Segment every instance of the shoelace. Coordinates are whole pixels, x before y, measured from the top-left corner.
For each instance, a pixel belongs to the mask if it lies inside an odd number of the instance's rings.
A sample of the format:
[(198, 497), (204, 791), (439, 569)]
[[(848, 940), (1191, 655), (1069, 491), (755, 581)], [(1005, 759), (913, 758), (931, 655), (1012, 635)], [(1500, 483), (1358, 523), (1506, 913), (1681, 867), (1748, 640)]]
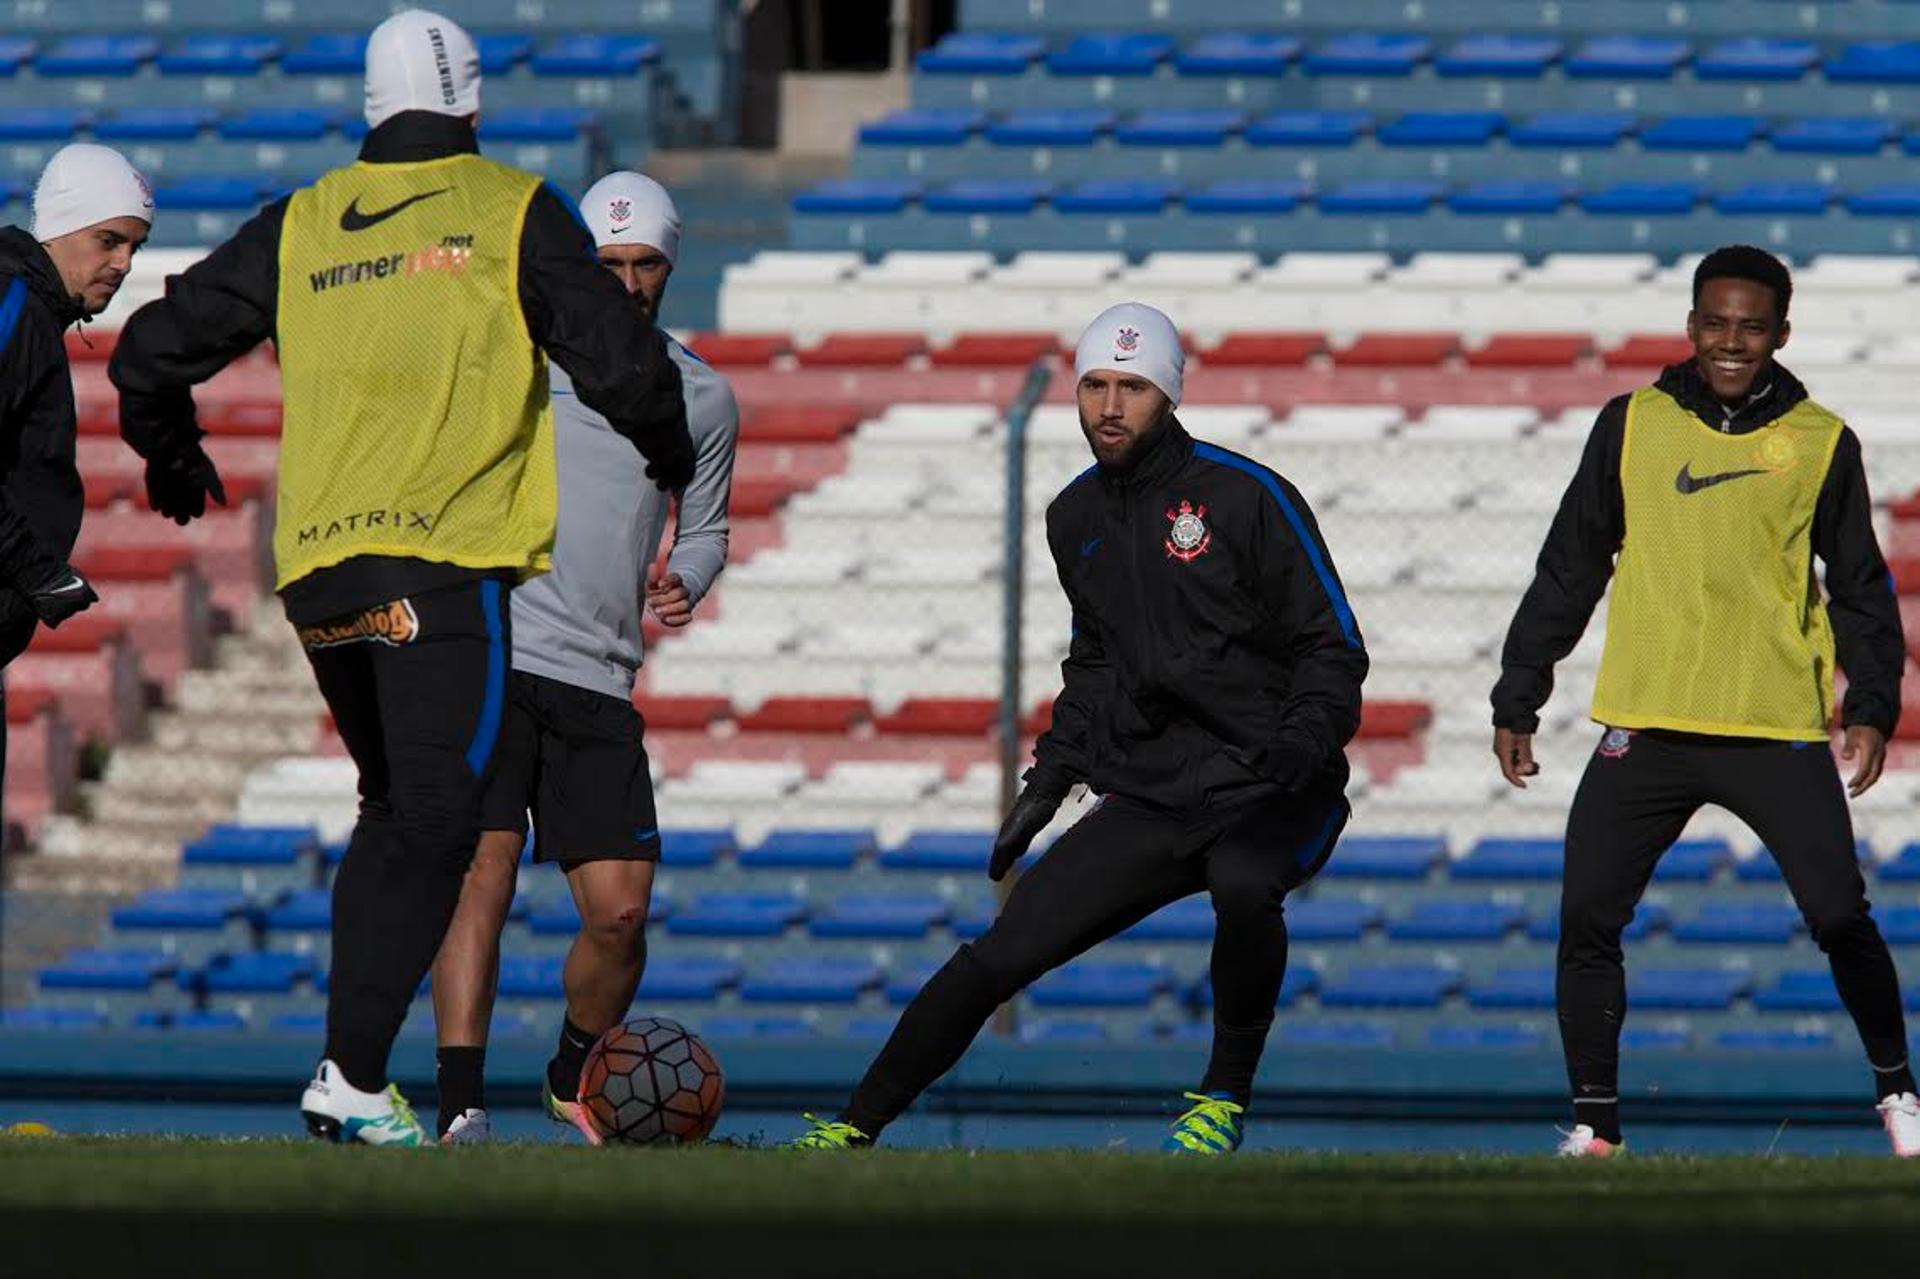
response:
[(1238, 1126), (1236, 1119), (1245, 1112), (1245, 1107), (1232, 1101), (1189, 1092), (1183, 1094), (1183, 1098), (1196, 1103), (1176, 1121), (1176, 1129), (1197, 1132), (1204, 1132), (1199, 1121), (1204, 1120), (1212, 1131), (1211, 1135), (1217, 1135), (1230, 1144)]
[(838, 1148), (851, 1145), (853, 1139), (865, 1136), (857, 1128), (844, 1122), (822, 1120), (810, 1113), (803, 1113), (802, 1118), (811, 1125), (811, 1130), (794, 1144), (806, 1148)]
[(419, 1124), (411, 1106), (395, 1085), (390, 1084), (387, 1090), (387, 1096), (393, 1108), (394, 1115), (401, 1125), (408, 1128), (418, 1128)]

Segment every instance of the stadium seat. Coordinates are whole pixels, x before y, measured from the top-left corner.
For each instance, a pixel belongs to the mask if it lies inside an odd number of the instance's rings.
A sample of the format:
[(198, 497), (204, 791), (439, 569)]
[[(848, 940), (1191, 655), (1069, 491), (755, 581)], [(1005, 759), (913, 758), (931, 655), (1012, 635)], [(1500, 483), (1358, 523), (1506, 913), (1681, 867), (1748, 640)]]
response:
[(705, 894), (695, 900), (692, 906), (675, 914), (668, 922), (668, 929), (673, 935), (745, 938), (776, 938), (806, 917), (806, 905), (801, 899), (787, 894), (773, 893), (727, 892)]
[(878, 333), (835, 333), (813, 346), (795, 350), (795, 357), (803, 367), (897, 367), (925, 351), (926, 339), (916, 334)]
[(1476, 182), (1449, 192), (1446, 198), (1447, 207), (1455, 213), (1471, 215), (1550, 215), (1558, 212), (1572, 195), (1572, 188), (1563, 182), (1548, 180)]
[[(564, 957), (559, 955), (537, 955), (503, 954), (500, 961), (497, 994), (502, 999), (546, 1000), (564, 998), (562, 978)], [(646, 993), (658, 968), (687, 961), (682, 957), (663, 957), (649, 964), (643, 978), (641, 990)]]
[(43, 991), (100, 992), (148, 992), (158, 982), (176, 971), (174, 961), (161, 951), (149, 949), (132, 950), (97, 948), (86, 948), (71, 952), (58, 964), (40, 969), (37, 974), (37, 987)]
[(1833, 155), (1871, 155), (1880, 152), (1894, 136), (1894, 122), (1880, 117), (1821, 117), (1794, 120), (1775, 126), (1770, 133), (1771, 146), (1778, 152)]
[(1448, 856), (1445, 839), (1440, 836), (1354, 836), (1341, 839), (1322, 874), (1332, 878), (1403, 880), (1425, 880)]
[[(1651, 935), (1655, 930), (1667, 927), (1670, 921), (1666, 908), (1658, 903), (1642, 901), (1622, 933), (1623, 940), (1630, 942), (1640, 941)], [(1527, 935), (1530, 940), (1546, 943), (1556, 943), (1560, 935), (1560, 919), (1558, 908), (1548, 910), (1532, 919), (1527, 926)]]
[(1713, 1011), (1725, 1009), (1751, 988), (1751, 978), (1747, 973), (1725, 969), (1661, 969), (1641, 970), (1630, 966), (1628, 973), (1628, 1000), (1630, 1006), (1646, 1009)]
[(1283, 1018), (1272, 1031), (1273, 1041), (1284, 1048), (1294, 1049), (1371, 1050), (1390, 1049), (1395, 1045), (1396, 1035), (1393, 1025), (1387, 1021), (1323, 1020), (1296, 1021)]
[(325, 33), (312, 35), (288, 47), (280, 59), (281, 70), (290, 75), (363, 76), (367, 35), (363, 33)]
[(1555, 991), (1556, 973), (1549, 967), (1523, 969), (1509, 968), (1496, 969), (1490, 976), (1470, 982), (1466, 992), (1468, 1003), (1478, 1009), (1549, 1009), (1555, 1007)]
[(909, 698), (891, 712), (874, 718), (875, 730), (883, 734), (911, 734), (968, 737), (982, 737), (992, 732), (998, 718), (998, 705), (987, 699), (947, 698)]
[(1910, 905), (1877, 906), (1873, 913), (1883, 937), (1889, 945), (1901, 946), (1920, 945), (1920, 906)]
[[(528, 930), (533, 936), (556, 937), (571, 937), (580, 930), (581, 918), (577, 906), (570, 894), (528, 909), (525, 918)], [(650, 920), (657, 920), (658, 916), (650, 906)]]
[(515, 33), (474, 35), (483, 76), (504, 76), (510, 73), (514, 66), (528, 58), (534, 48), (531, 36)]
[(0, 141), (13, 142), (47, 141), (65, 143), (88, 122), (89, 118), (85, 112), (69, 108), (36, 108), (0, 109)]
[(661, 43), (653, 37), (642, 35), (573, 34), (550, 38), (536, 49), (529, 61), (533, 74), (544, 77), (620, 77), (636, 75), (642, 67), (657, 62), (661, 56)]
[(1325, 214), (1356, 215), (1423, 214), (1444, 194), (1444, 187), (1440, 183), (1423, 179), (1380, 179), (1348, 182), (1320, 195), (1317, 201), (1319, 209)]
[(949, 32), (934, 47), (920, 53), (916, 59), (916, 68), (923, 73), (938, 75), (1020, 75), (1039, 60), (1045, 51), (1045, 42), (1039, 37), (975, 32)]
[(710, 366), (723, 369), (764, 367), (791, 351), (791, 339), (784, 334), (766, 333), (715, 332), (692, 335), (685, 344)]
[(1563, 845), (1559, 839), (1528, 839), (1488, 838), (1480, 841), (1462, 858), (1450, 863), (1449, 874), (1452, 879), (1470, 881), (1493, 880), (1556, 880), (1560, 878), (1563, 860)]
[(1375, 135), (1383, 145), (1403, 147), (1473, 147), (1485, 145), (1505, 126), (1504, 117), (1497, 112), (1411, 112), (1380, 126)]
[(1172, 181), (1149, 179), (1091, 179), (1056, 191), (1052, 198), (1053, 208), (1062, 213), (1097, 214), (1155, 214), (1164, 210), (1175, 198), (1179, 188)]
[(1454, 1025), (1436, 1025), (1428, 1029), (1426, 1039), (1428, 1047), (1438, 1049), (1474, 1049), (1506, 1052), (1540, 1050), (1548, 1044), (1547, 1033), (1541, 1027), (1509, 1024), (1480, 1025), (1466, 1023)]
[(1820, 62), (1820, 49), (1814, 42), (1802, 39), (1749, 36), (1717, 42), (1700, 53), (1694, 63), (1694, 75), (1701, 81), (1741, 80), (1746, 81), (1797, 81)]
[(855, 893), (838, 898), (824, 910), (815, 913), (809, 923), (810, 935), (824, 939), (894, 940), (915, 940), (925, 938), (934, 927), (946, 919), (950, 908), (946, 900), (934, 893)]
[(888, 975), (884, 988), (884, 995), (890, 1005), (903, 1006), (911, 1001), (925, 984), (943, 964), (943, 961), (919, 961), (895, 968)]
[(1457, 972), (1432, 965), (1403, 964), (1354, 968), (1338, 979), (1322, 982), (1318, 996), (1323, 1006), (1339, 1008), (1437, 1008), (1449, 994), (1461, 989), (1461, 977)]
[(1084, 959), (1071, 962), (1047, 974), (1028, 988), (1028, 998), (1036, 1007), (1143, 1008), (1168, 987), (1170, 979), (1165, 969), (1154, 963), (1116, 962)]
[(940, 831), (921, 830), (913, 832), (898, 845), (881, 850), (878, 865), (885, 870), (920, 870), (959, 873), (983, 873), (989, 862), (994, 835), (993, 831)]
[(257, 107), (222, 119), (219, 123), (220, 136), (232, 140), (257, 141), (314, 141), (325, 137), (334, 125), (334, 114), (319, 108), (286, 106), (282, 107)]
[(1691, 47), (1685, 40), (1675, 37), (1627, 35), (1594, 37), (1571, 53), (1564, 62), (1565, 73), (1571, 78), (1618, 80), (1643, 79), (1668, 79), (1691, 54)]
[(1188, 213), (1225, 215), (1278, 214), (1291, 212), (1307, 200), (1311, 189), (1305, 182), (1282, 179), (1230, 179), (1189, 188), (1183, 193), (1182, 202)]
[(1701, 199), (1701, 189), (1693, 182), (1618, 182), (1597, 190), (1584, 193), (1579, 197), (1580, 208), (1591, 214), (1630, 216), (1668, 216), (1689, 213)]
[(1635, 128), (1636, 116), (1617, 112), (1549, 112), (1535, 115), (1507, 127), (1507, 136), (1511, 145), (1520, 148), (1549, 148), (1563, 150), (1594, 149), (1613, 149)]
[(1748, 883), (1784, 883), (1784, 878), (1777, 861), (1763, 848), (1752, 855), (1732, 860), (1734, 876), (1737, 881)]
[(1753, 1007), (1766, 1012), (1836, 1013), (1845, 1011), (1829, 970), (1821, 969), (1805, 971), (1788, 971), (1778, 974), (1771, 983), (1755, 991), (1752, 996)]
[(261, 925), (270, 936), (275, 934), (328, 933), (331, 925), (331, 889), (305, 889), (289, 893), (260, 914)]
[(1691, 344), (1683, 335), (1637, 334), (1627, 338), (1619, 346), (1602, 351), (1602, 360), (1608, 368), (1657, 368), (1694, 358)]
[(1742, 1052), (1769, 1051), (1828, 1050), (1837, 1047), (1837, 1040), (1832, 1031), (1822, 1027), (1798, 1027), (1793, 1029), (1733, 1028), (1723, 1030), (1714, 1036), (1715, 1047)]
[(1883, 183), (1866, 190), (1848, 194), (1843, 199), (1844, 207), (1856, 216), (1910, 218), (1920, 215), (1920, 183)]
[(725, 696), (677, 696), (641, 695), (635, 699), (636, 710), (641, 714), (647, 728), (662, 731), (705, 731), (731, 714), (731, 703)]
[(876, 847), (874, 833), (866, 829), (819, 830), (780, 829), (769, 832), (757, 845), (740, 850), (736, 858), (741, 868), (761, 870), (850, 870), (860, 858), (873, 856)]
[(1669, 848), (1659, 861), (1654, 872), (1653, 883), (1707, 882), (1732, 859), (1731, 849), (1725, 840), (1717, 839), (1682, 840)]
[(1438, 365), (1459, 352), (1460, 342), (1458, 335), (1449, 333), (1363, 333), (1348, 346), (1333, 353), (1336, 365), (1362, 368), (1424, 366)]
[(225, 932), (232, 923), (243, 922), (250, 906), (247, 896), (239, 891), (201, 888), (151, 889), (129, 904), (112, 909), (110, 918), (115, 931), (139, 932), (143, 931), (164, 932), (196, 931)]
[(1057, 110), (1039, 110), (1012, 112), (988, 122), (983, 135), (994, 146), (1022, 147), (1083, 147), (1093, 145), (1100, 136), (1112, 129), (1115, 119), (1112, 112), (1098, 109), (1076, 108)]
[(159, 107), (124, 108), (97, 121), (93, 127), (93, 136), (104, 142), (192, 141), (214, 121), (214, 112), (201, 108)]
[(173, 180), (157, 186), (154, 192), (156, 207), (162, 210), (174, 209), (199, 211), (250, 210), (260, 203), (263, 187), (257, 180), (244, 177), (188, 177)]
[(739, 994), (744, 1003), (852, 1004), (866, 991), (880, 986), (883, 979), (879, 968), (869, 959), (793, 957), (749, 972), (741, 979)]
[(0, 1009), (0, 1028), (12, 1032), (52, 1032), (64, 1034), (105, 1030), (109, 1024), (108, 1016), (99, 1010), (78, 1008), (12, 1007)]
[(1483, 344), (1465, 353), (1466, 364), (1475, 368), (1561, 368), (1575, 364), (1593, 352), (1593, 340), (1585, 334), (1525, 333), (1494, 334)]
[(1851, 83), (1908, 84), (1920, 83), (1920, 41), (1870, 41), (1846, 45), (1837, 55), (1829, 55), (1822, 64), (1822, 71), (1829, 82), (1837, 84)]
[(702, 1037), (716, 1040), (739, 1039), (793, 1039), (810, 1037), (816, 1033), (815, 1025), (805, 1017), (798, 1015), (770, 1016), (750, 1016), (722, 1014), (700, 1017), (697, 1028)]
[(985, 117), (981, 112), (966, 109), (906, 108), (862, 125), (857, 140), (864, 145), (889, 146), (960, 146), (973, 133), (984, 127)]
[(1426, 36), (1409, 33), (1386, 34), (1355, 34), (1332, 37), (1311, 49), (1302, 60), (1303, 69), (1310, 75), (1335, 76), (1401, 77), (1410, 75), (1431, 53), (1431, 42)]
[(929, 361), (935, 367), (1006, 367), (1030, 365), (1033, 361), (1060, 354), (1060, 341), (1056, 334), (1042, 332), (1029, 333), (1004, 333), (960, 334), (947, 345), (929, 352)]
[(667, 829), (661, 833), (662, 865), (669, 868), (696, 869), (711, 867), (718, 859), (731, 853), (736, 845), (732, 830)]
[(1675, 941), (1698, 944), (1733, 944), (1784, 945), (1798, 934), (1803, 924), (1797, 909), (1785, 902), (1705, 902), (1692, 918), (1677, 921), (1671, 930)]
[(38, 49), (38, 44), (33, 38), (19, 35), (0, 36), (0, 75), (11, 76), (17, 74), (21, 66), (31, 61)]
[(742, 733), (760, 732), (844, 734), (857, 722), (869, 718), (871, 711), (866, 699), (834, 697), (776, 697), (768, 699), (753, 711), (739, 715), (737, 721)]
[(1022, 1021), (1018, 1028), (1018, 1037), (1023, 1044), (1077, 1044), (1107, 1042), (1112, 1038), (1112, 1030), (1107, 1022), (1090, 1019), (1041, 1018)]
[(1047, 69), (1051, 74), (1069, 76), (1148, 76), (1172, 55), (1174, 44), (1172, 37), (1160, 34), (1134, 34), (1106, 35), (1091, 34), (1076, 36), (1063, 47), (1047, 54), (1043, 60)]
[(1284, 913), (1289, 939), (1304, 942), (1359, 942), (1367, 930), (1378, 925), (1382, 918), (1382, 909), (1376, 903), (1350, 898), (1332, 898), (1316, 895), (1289, 902)]
[(1443, 899), (1418, 901), (1404, 914), (1387, 921), (1386, 934), (1393, 941), (1466, 942), (1500, 942), (1524, 922), (1524, 912), (1519, 905), (1492, 900)]
[(1146, 942), (1197, 942), (1211, 940), (1215, 927), (1215, 913), (1210, 898), (1204, 895), (1196, 895), (1173, 903), (1156, 911), (1120, 934), (1122, 940)]
[(1199, 352), (1200, 361), (1208, 366), (1257, 368), (1298, 366), (1327, 351), (1325, 335), (1317, 333), (1262, 332), (1237, 332), (1228, 334), (1211, 347)]
[(489, 110), (481, 114), (478, 135), (483, 142), (530, 143), (571, 143), (590, 132), (596, 123), (595, 113), (585, 108), (546, 106), (547, 107)]
[(1182, 76), (1250, 77), (1283, 75), (1300, 54), (1303, 43), (1293, 36), (1282, 34), (1211, 33), (1201, 35), (1184, 46), (1175, 56), (1174, 67)]
[(810, 214), (881, 214), (898, 212), (919, 195), (919, 183), (897, 179), (863, 179), (847, 178), (819, 183), (795, 196), (791, 204), (795, 212)]
[(1245, 141), (1252, 146), (1347, 148), (1373, 126), (1369, 114), (1353, 111), (1289, 111), (1270, 114), (1253, 121), (1244, 132)]
[(1713, 199), (1715, 210), (1729, 216), (1816, 216), (1824, 212), (1834, 198), (1834, 188), (1822, 183), (1753, 183), (1731, 192), (1718, 194)]
[(842, 1024), (841, 1033), (844, 1038), (855, 1041), (881, 1042), (889, 1038), (899, 1019), (892, 1015), (875, 1016), (857, 1016), (849, 1018)]
[(637, 996), (643, 1000), (665, 1002), (710, 1002), (718, 998), (722, 990), (734, 986), (741, 979), (738, 963), (724, 957), (664, 954), (649, 960)]
[(926, 192), (923, 203), (928, 213), (969, 215), (980, 214), (1025, 214), (1031, 212), (1052, 194), (1052, 187), (1048, 183), (1024, 179), (972, 179), (952, 182)]
[[(1276, 1008), (1290, 1008), (1301, 998), (1314, 992), (1319, 986), (1320, 974), (1311, 964), (1301, 962), (1297, 957), (1287, 965), (1276, 1001)], [(1202, 975), (1187, 993), (1188, 1002), (1194, 1007), (1203, 1010), (1211, 1009), (1215, 1003), (1209, 975)]]
[(159, 51), (158, 42), (151, 37), (138, 35), (77, 35), (64, 37), (41, 51), (34, 61), (35, 72), (44, 77), (130, 77), (137, 74), (142, 64), (153, 59)]
[(314, 975), (314, 964), (310, 956), (296, 952), (264, 951), (217, 956), (193, 977), (194, 986), (208, 994), (284, 994), (292, 992), (298, 983)]
[(1441, 77), (1487, 79), (1539, 79), (1562, 54), (1563, 44), (1553, 36), (1480, 34), (1462, 38), (1434, 59), (1435, 70)]
[(1650, 151), (1711, 152), (1737, 152), (1746, 150), (1765, 129), (1764, 122), (1758, 117), (1738, 115), (1681, 115), (1667, 117), (1644, 126), (1638, 135), (1641, 148)]
[(858, 425), (860, 415), (853, 406), (837, 403), (776, 403), (754, 408), (744, 416), (741, 425), (740, 440), (749, 443), (808, 444), (830, 444), (838, 442)]
[(1214, 148), (1224, 145), (1228, 137), (1244, 128), (1247, 119), (1241, 112), (1223, 109), (1179, 109), (1175, 110), (1144, 110), (1119, 123), (1113, 131), (1114, 140), (1122, 146), (1176, 148)]

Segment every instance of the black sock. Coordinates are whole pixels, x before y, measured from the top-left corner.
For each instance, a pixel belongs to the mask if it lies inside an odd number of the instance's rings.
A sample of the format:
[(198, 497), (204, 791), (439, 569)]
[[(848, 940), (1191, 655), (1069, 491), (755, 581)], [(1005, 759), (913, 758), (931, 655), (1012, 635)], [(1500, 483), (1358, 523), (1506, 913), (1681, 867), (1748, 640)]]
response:
[(1609, 1100), (1575, 1099), (1574, 1104), (1575, 1124), (1585, 1124), (1592, 1128), (1596, 1138), (1616, 1145), (1622, 1142), (1617, 1097)]
[(579, 1083), (586, 1057), (598, 1038), (598, 1034), (581, 1029), (569, 1019), (564, 1018), (555, 1053), (548, 1066), (548, 1080), (555, 1097), (562, 1101), (574, 1101), (579, 1093)]
[(1903, 1059), (1899, 1065), (1889, 1068), (1873, 1067), (1875, 1082), (1875, 1102), (1892, 1095), (1920, 1092), (1916, 1087), (1915, 1079), (1908, 1061)]
[(1212, 1052), (1200, 1089), (1202, 1093), (1215, 1096), (1223, 1094), (1243, 1107), (1249, 1104), (1253, 1080), (1267, 1041), (1269, 1026), (1238, 1028), (1215, 1023)]
[(454, 1119), (470, 1109), (484, 1109), (484, 1064), (486, 1049), (482, 1047), (443, 1047), (438, 1048), (437, 1063), (437, 1077), (439, 1096), (438, 1132), (444, 1136)]

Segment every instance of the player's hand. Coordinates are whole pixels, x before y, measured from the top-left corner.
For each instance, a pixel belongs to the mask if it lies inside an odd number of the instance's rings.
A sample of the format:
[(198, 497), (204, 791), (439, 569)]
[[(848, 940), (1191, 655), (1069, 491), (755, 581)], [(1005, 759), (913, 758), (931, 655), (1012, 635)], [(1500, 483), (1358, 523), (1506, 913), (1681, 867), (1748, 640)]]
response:
[(1030, 781), (1010, 809), (994, 842), (988, 870), (989, 880), (1000, 882), (1019, 858), (1025, 854), (1033, 841), (1052, 820), (1067, 792), (1049, 783), (1036, 784)]
[(208, 497), (221, 506), (227, 506), (227, 496), (214, 463), (197, 443), (184, 452), (166, 460), (156, 459), (148, 461), (145, 478), (150, 508), (183, 526), (205, 514)]
[(1876, 728), (1865, 725), (1856, 725), (1846, 728), (1842, 757), (1846, 761), (1859, 761), (1848, 786), (1849, 797), (1856, 798), (1862, 796), (1878, 782), (1884, 768), (1886, 752), (1886, 737)]
[(655, 618), (665, 626), (676, 628), (685, 626), (691, 621), (693, 608), (688, 590), (679, 574), (670, 573), (649, 581), (646, 590), (647, 605)]
[(1532, 733), (1519, 733), (1507, 728), (1496, 728), (1494, 736), (1493, 749), (1503, 776), (1510, 785), (1522, 789), (1528, 788), (1526, 779), (1537, 775), (1540, 770), (1532, 755)]
[(45, 582), (26, 593), (27, 599), (38, 619), (51, 629), (58, 628), (65, 620), (85, 610), (98, 601), (99, 597), (89, 582), (70, 566), (62, 564)]

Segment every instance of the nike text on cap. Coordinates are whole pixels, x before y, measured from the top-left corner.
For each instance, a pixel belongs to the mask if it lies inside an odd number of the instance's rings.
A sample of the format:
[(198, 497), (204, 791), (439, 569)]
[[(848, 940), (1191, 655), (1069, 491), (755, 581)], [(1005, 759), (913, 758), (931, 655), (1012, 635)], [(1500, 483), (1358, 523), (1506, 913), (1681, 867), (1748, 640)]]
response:
[(601, 178), (589, 188), (581, 202), (581, 210), (598, 248), (629, 242), (655, 247), (670, 264), (676, 264), (681, 228), (680, 216), (670, 194), (657, 181), (636, 172), (618, 171)]
[(1083, 332), (1076, 348), (1075, 379), (1097, 370), (1119, 371), (1138, 376), (1158, 387), (1176, 407), (1181, 401), (1185, 358), (1175, 326), (1163, 312), (1142, 303), (1128, 302), (1115, 305), (1100, 313)]
[(48, 162), (35, 188), (33, 200), (33, 237), (42, 243), (126, 215), (152, 224), (155, 200), (147, 180), (117, 151), (101, 145), (82, 143), (62, 147)]
[(371, 128), (402, 112), (417, 110), (458, 117), (478, 112), (481, 76), (477, 49), (471, 37), (454, 21), (427, 10), (413, 9), (397, 13), (376, 27), (369, 38), (365, 67), (365, 118)]

